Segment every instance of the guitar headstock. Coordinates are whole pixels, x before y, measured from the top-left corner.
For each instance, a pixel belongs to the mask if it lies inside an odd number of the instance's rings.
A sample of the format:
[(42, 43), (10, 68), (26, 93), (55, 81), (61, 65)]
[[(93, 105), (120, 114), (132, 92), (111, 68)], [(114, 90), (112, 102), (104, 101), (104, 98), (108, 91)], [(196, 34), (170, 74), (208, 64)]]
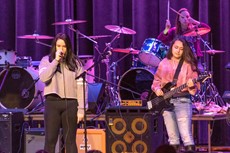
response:
[(197, 81), (197, 82), (201, 82), (204, 83), (207, 79), (212, 78), (212, 74), (208, 72), (207, 73), (201, 74), (198, 76)]

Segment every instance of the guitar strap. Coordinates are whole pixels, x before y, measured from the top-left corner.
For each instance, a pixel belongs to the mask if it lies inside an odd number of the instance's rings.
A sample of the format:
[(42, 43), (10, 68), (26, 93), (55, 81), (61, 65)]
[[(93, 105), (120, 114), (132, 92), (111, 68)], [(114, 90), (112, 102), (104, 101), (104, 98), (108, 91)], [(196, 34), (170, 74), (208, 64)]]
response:
[(179, 73), (181, 69), (183, 62), (182, 58), (181, 60), (180, 60), (175, 73), (174, 76), (172, 84), (175, 85), (176, 85), (178, 78)]

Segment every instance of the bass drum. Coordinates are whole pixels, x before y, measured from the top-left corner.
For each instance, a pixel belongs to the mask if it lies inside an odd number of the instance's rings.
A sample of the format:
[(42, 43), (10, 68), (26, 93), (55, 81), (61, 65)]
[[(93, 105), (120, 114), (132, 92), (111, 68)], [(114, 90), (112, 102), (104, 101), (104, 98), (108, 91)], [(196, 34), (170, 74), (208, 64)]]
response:
[(124, 73), (119, 81), (118, 86), (119, 98), (120, 102), (122, 100), (146, 100), (148, 97), (149, 92), (151, 92), (151, 87), (154, 77), (154, 70), (152, 70), (144, 68), (133, 68)]
[(38, 71), (30, 67), (26, 68), (16, 67), (11, 67), (8, 69), (4, 69), (0, 74), (0, 83), (1, 81), (0, 88), (1, 86), (0, 97), (1, 107), (6, 109), (9, 108), (17, 108), (28, 109), (28, 110), (32, 109), (40, 102), (42, 102), (43, 98), (43, 94), (42, 92), (44, 88), (44, 85), (39, 79)]

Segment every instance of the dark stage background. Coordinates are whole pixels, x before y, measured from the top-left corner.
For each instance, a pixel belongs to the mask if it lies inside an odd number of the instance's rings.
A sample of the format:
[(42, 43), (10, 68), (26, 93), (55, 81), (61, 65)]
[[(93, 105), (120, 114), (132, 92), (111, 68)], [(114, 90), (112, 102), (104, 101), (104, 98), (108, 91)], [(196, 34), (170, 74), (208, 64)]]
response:
[[(111, 35), (111, 37), (97, 39), (99, 51), (101, 52), (105, 49), (105, 44), (110, 42), (117, 33), (108, 30), (103, 26), (108, 25), (119, 25), (136, 30), (136, 35), (127, 35), (121, 34), (120, 38), (110, 45), (114, 48), (124, 48), (131, 47), (140, 50), (143, 43), (146, 38), (155, 38), (164, 28), (167, 15), (167, 4), (168, 0), (0, 0), (0, 40), (5, 41), (0, 44), (0, 49), (15, 50), (18, 56), (31, 56), (33, 61), (39, 61), (45, 55), (49, 53), (49, 47), (36, 43), (35, 40), (17, 38), (17, 36), (28, 35), (35, 33), (52, 36), (59, 32), (64, 32), (69, 33), (72, 39), (74, 49), (76, 54), (81, 55), (92, 55), (98, 58), (98, 53), (94, 48), (93, 43), (86, 39), (80, 38), (76, 40), (76, 33), (68, 29), (67, 25), (55, 26), (51, 23), (63, 21), (68, 18), (75, 20), (86, 20), (87, 22), (73, 25), (73, 28), (77, 29), (82, 33), (86, 35)], [(230, 27), (229, 29), (230, 21), (230, 0), (170, 0), (171, 7), (177, 10), (183, 7), (187, 7), (193, 18), (208, 24), (211, 28), (211, 32), (201, 37), (206, 41), (208, 41), (213, 49), (226, 51), (223, 54), (214, 54), (213, 70), (213, 80), (221, 96), (226, 90), (230, 90), (230, 71), (226, 70), (225, 66), (230, 60)], [(215, 122), (214, 126), (213, 141), (216, 144), (229, 145), (230, 141), (229, 132), (229, 128), (224, 120), (221, 122)], [(132, 62), (132, 56), (128, 55), (125, 59), (118, 63), (117, 72), (118, 76), (122, 76), (126, 71), (130, 69)], [(106, 71), (106, 67), (104, 63), (100, 63), (95, 67), (96, 75), (105, 78)], [(126, 54), (114, 52), (110, 58), (110, 63), (114, 62)], [(173, 27), (176, 14), (170, 10), (170, 20)], [(51, 44), (51, 40), (39, 40), (44, 43)], [(210, 55), (207, 55), (208, 64), (210, 64)]]

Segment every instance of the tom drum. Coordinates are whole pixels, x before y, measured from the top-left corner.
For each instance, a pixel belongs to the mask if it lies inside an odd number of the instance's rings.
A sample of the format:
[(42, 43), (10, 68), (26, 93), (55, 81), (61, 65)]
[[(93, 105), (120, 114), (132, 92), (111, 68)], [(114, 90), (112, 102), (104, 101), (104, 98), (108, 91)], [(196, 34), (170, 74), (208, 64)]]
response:
[(8, 68), (10, 69), (4, 69), (0, 74), (0, 102), (2, 108), (14, 108), (33, 109), (40, 101), (41, 103), (43, 98), (43, 94), (42, 92), (44, 88), (44, 85), (39, 79), (38, 71), (30, 67), (28, 68), (15, 67), (17, 66), (13, 67)]
[(148, 66), (150, 66), (157, 67), (160, 62), (166, 55), (168, 51), (168, 47), (161, 42), (160, 40), (153, 38), (147, 38), (144, 42), (141, 49), (140, 54), (139, 52), (138, 56), (141, 62)]

